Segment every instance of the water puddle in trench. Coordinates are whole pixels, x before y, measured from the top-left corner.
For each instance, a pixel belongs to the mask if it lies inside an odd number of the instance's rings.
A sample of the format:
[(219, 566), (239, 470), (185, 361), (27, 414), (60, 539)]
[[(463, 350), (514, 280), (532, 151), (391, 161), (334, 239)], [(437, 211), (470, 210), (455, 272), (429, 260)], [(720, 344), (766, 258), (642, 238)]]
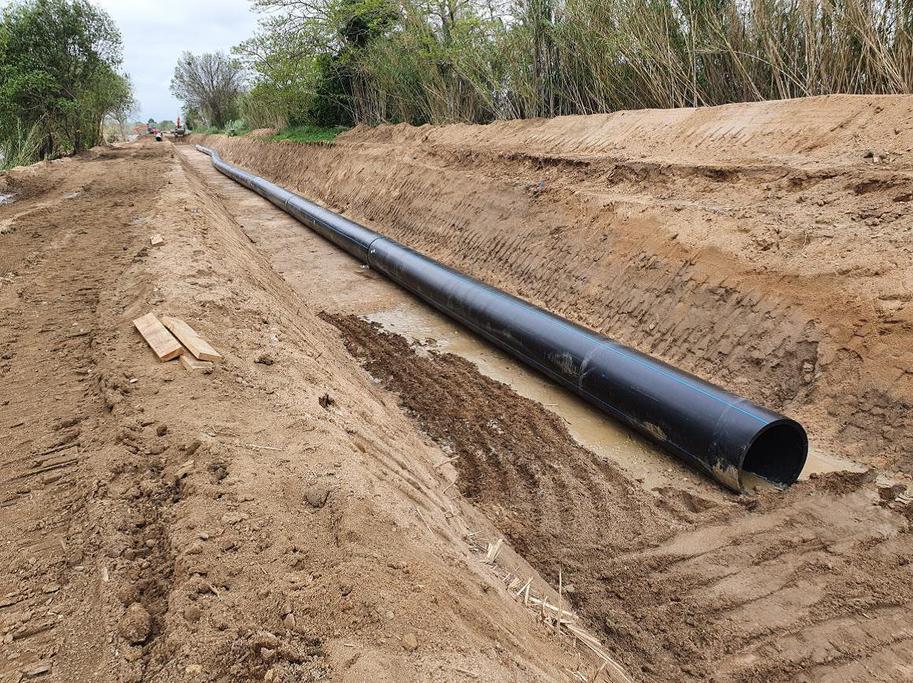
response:
[(587, 403), (545, 378), (520, 365), (508, 356), (467, 331), (435, 315), (429, 315), (419, 303), (403, 302), (394, 307), (362, 315), (364, 319), (381, 325), (385, 331), (397, 333), (416, 345), (418, 353), (423, 349), (452, 353), (472, 362), (482, 374), (508, 385), (520, 395), (538, 402), (562, 418), (575, 441), (601, 458), (617, 464), (648, 489), (672, 485), (678, 488), (702, 487), (702, 475), (686, 467), (670, 456), (656, 449), (631, 431), (600, 414)]
[[(648, 489), (665, 486), (689, 488), (704, 476), (681, 464), (671, 456), (655, 448), (627, 429), (598, 412), (587, 403), (541, 376), (528, 370), (509, 357), (467, 331), (425, 310), (423, 305), (412, 302), (403, 302), (394, 307), (371, 312), (362, 317), (383, 327), (386, 331), (398, 334), (416, 345), (419, 352), (423, 349), (456, 354), (475, 364), (481, 373), (510, 386), (520, 395), (538, 402), (563, 418), (572, 437), (581, 445), (597, 455), (620, 465)], [(800, 479), (808, 479), (810, 475), (839, 471), (865, 471), (864, 466), (812, 449)]]

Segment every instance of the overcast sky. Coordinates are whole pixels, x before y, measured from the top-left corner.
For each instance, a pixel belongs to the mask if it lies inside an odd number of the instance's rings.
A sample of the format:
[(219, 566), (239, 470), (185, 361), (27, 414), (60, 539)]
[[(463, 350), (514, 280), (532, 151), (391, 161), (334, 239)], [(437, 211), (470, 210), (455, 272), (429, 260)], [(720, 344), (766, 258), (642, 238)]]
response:
[(122, 32), (124, 44), (124, 68), (131, 76), (138, 105), (137, 120), (174, 120), (180, 114), (180, 105), (170, 93), (169, 85), (177, 59), (183, 50), (189, 50), (196, 53), (219, 50), (228, 51), (233, 46), (252, 35), (256, 27), (256, 15), (251, 11), (248, 0), (158, 0), (149, 3), (136, 0), (90, 0), (110, 14)]

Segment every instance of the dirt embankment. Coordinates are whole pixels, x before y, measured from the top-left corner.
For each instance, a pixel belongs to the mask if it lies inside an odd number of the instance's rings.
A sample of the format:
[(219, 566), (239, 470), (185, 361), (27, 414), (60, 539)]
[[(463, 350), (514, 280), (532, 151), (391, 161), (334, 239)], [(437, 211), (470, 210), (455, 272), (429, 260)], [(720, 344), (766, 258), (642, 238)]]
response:
[[(335, 329), (320, 320), (258, 253), (218, 199), (182, 168), (170, 145), (140, 144), (27, 169), (10, 177), (18, 199), (0, 209), (0, 503), (0, 680), (213, 681), (555, 679), (577, 669), (589, 677), (597, 666), (537, 624), (536, 614), (509, 598), (501, 580), (481, 561), (467, 534), (490, 539), (498, 532), (475, 510), (441, 494), (445, 483), (434, 466), (443, 456), (352, 362)], [(178, 363), (158, 363), (130, 322), (150, 310), (187, 319), (226, 355), (211, 375), (189, 373)], [(165, 245), (152, 248), (148, 238), (158, 232)]]
[(475, 276), (803, 421), (809, 429), (814, 447), (891, 470), (913, 474), (913, 265), (913, 218), (907, 208), (913, 200), (913, 101), (906, 97), (846, 97), (842, 96), (693, 110), (622, 112), (611, 115), (497, 123), (487, 126), (359, 128), (339, 138), (335, 146), (305, 146), (237, 138), (207, 138), (225, 158), (364, 222), (388, 235)]

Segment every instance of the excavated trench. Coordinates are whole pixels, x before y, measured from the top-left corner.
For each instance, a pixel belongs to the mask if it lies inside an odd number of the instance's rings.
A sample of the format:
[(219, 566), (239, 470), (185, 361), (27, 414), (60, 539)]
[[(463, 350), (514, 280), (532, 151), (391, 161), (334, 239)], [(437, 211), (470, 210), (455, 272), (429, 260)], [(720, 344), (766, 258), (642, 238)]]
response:
[[(17, 171), (17, 204), (1, 207), (0, 295), (8, 353), (0, 353), (0, 374), (13, 383), (0, 408), (9, 447), (4, 450), (7, 571), (0, 614), (3, 673), (18, 678), (184, 681), (195, 676), (238, 679), (555, 680), (567, 675), (588, 680), (905, 681), (913, 667), (913, 544), (903, 454), (881, 448), (882, 440), (904, 439), (895, 410), (906, 389), (905, 353), (909, 345), (905, 291), (910, 249), (903, 206), (908, 117), (897, 115), (908, 100), (852, 98), (690, 112), (648, 113), (491, 126), (353, 131), (334, 147), (297, 147), (246, 140), (223, 144), (261, 146), (312, 179), (296, 190), (318, 198), (330, 192), (321, 170), (354, 205), (327, 202), (373, 228), (410, 232), (403, 207), (428, 202), (427, 221), (405, 236), (416, 245), (451, 219), (456, 236), (422, 250), (595, 328), (586, 308), (600, 297), (619, 323), (612, 333), (669, 334), (682, 365), (716, 353), (704, 376), (760, 400), (779, 391), (763, 382), (794, 372), (792, 351), (815, 361), (786, 405), (809, 425), (816, 450), (802, 479), (791, 489), (736, 496), (429, 308), (219, 172), (188, 146), (139, 143)], [(157, 361), (130, 322), (150, 310), (192, 321), (226, 356), (210, 375)], [(563, 597), (620, 668), (595, 665), (516, 593), (527, 579), (554, 601)], [(688, 251), (691, 272), (726, 272), (732, 294), (690, 309), (696, 290), (666, 287), (669, 241)], [(760, 360), (753, 367), (741, 347), (721, 356), (720, 337), (683, 335), (685, 322), (705, 330), (712, 309), (729, 330), (762, 321), (744, 333)], [(768, 306), (775, 298), (808, 326), (813, 352)], [(588, 225), (577, 210), (614, 179), (613, 211), (601, 205)], [(627, 246), (650, 237), (651, 269), (634, 269)], [(886, 149), (884, 164), (856, 160), (854, 144)], [(721, 156), (719, 140), (750, 150), (752, 162)], [(702, 151), (690, 184), (668, 185)], [(543, 211), (575, 218), (554, 235)], [(839, 459), (829, 444), (846, 456), (858, 438), (858, 464)], [(775, 184), (783, 173), (798, 179), (797, 191)], [(842, 404), (820, 390), (845, 385)], [(542, 277), (564, 278), (544, 297)], [(629, 278), (606, 288), (610, 268)], [(884, 400), (859, 400), (874, 385)], [(631, 169), (599, 177), (610, 164)], [(712, 208), (715, 223), (694, 221)], [(664, 220), (650, 223), (635, 205)]]
[[(605, 116), (418, 129), (402, 126), (354, 130), (330, 146), (304, 146), (243, 138), (202, 140), (229, 161), (349, 216), (449, 266), (798, 420), (811, 432), (812, 459), (847, 458), (902, 473), (913, 471), (908, 454), (913, 446), (913, 358), (909, 340), (913, 324), (913, 302), (908, 291), (913, 221), (903, 208), (913, 189), (905, 154), (913, 147), (909, 101), (900, 98), (834, 98), (674, 112), (629, 112)], [(883, 151), (878, 165), (865, 153), (873, 147)]]
[(801, 424), (727, 392), (710, 383), (616, 343), (527, 302), (471, 278), (440, 263), (227, 162), (214, 150), (198, 145), (196, 150), (209, 156), (219, 172), (260, 195), (333, 244), (531, 368), (539, 372), (678, 457), (736, 491), (762, 483), (784, 488), (797, 481), (807, 459), (808, 438)]
[[(781, 680), (810, 679), (890, 680), (913, 667), (905, 618), (913, 604), (913, 553), (910, 508), (896, 501), (887, 479), (903, 479), (907, 385), (892, 368), (906, 357), (900, 343), (909, 336), (905, 302), (878, 318), (897, 273), (834, 264), (846, 238), (812, 216), (834, 217), (845, 208), (844, 187), (873, 207), (887, 198), (851, 189), (886, 171), (826, 155), (835, 148), (804, 141), (816, 168), (806, 169), (783, 114), (772, 133), (735, 127), (745, 111), (719, 111), (712, 128), (764, 164), (709, 158), (726, 172), (703, 172), (695, 165), (625, 161), (616, 146), (610, 160), (598, 159), (612, 121), (600, 123), (600, 136), (553, 130), (560, 122), (432, 129), (385, 128), (351, 133), (333, 147), (304, 147), (245, 139), (207, 139), (228, 158), (471, 274), (735, 389), (801, 416), (809, 424), (814, 448), (802, 480), (791, 490), (738, 498), (598, 415), (586, 405), (446, 320), (210, 167), (208, 159), (187, 149), (182, 162), (218, 192), (247, 235), (306, 302), (336, 328), (353, 357), (452, 461), (455, 486), (546, 579), (563, 581), (568, 599), (637, 680)], [(804, 231), (802, 260), (763, 247), (768, 224), (794, 225), (776, 241), (791, 246)], [(863, 224), (897, 250), (910, 252), (895, 236), (909, 229), (905, 218), (884, 212), (885, 226)], [(847, 113), (855, 137), (884, 125), (869, 111)], [(828, 268), (846, 268), (843, 278), (808, 272), (813, 254), (830, 251)], [(778, 160), (759, 150), (777, 136), (791, 141)], [(707, 130), (692, 132), (679, 147), (707, 146)], [(856, 339), (876, 319), (883, 321), (874, 337)], [(887, 245), (876, 240), (868, 259), (881, 258)], [(894, 345), (889, 361), (876, 353)], [(860, 474), (864, 464), (886, 469)]]

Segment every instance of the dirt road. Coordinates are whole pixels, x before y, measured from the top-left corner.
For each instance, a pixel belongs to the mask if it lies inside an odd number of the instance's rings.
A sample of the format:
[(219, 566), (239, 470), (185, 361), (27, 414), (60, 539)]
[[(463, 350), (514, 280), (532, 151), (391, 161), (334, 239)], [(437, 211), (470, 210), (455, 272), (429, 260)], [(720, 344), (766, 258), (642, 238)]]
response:
[[(786, 249), (778, 260), (762, 248), (735, 262), (766, 221), (791, 226), (781, 208), (809, 189), (790, 181), (814, 162), (830, 188), (891, 174), (894, 184), (858, 195), (888, 212), (908, 182), (902, 152), (883, 146), (890, 168), (839, 156), (846, 145), (805, 143), (806, 158), (778, 161), (777, 171), (716, 159), (700, 144), (704, 163), (677, 174), (688, 154), (665, 145), (642, 154), (677, 154), (678, 164), (619, 161), (637, 141), (613, 142), (613, 162), (597, 159), (618, 119), (595, 117), (493, 128), (353, 131), (334, 147), (301, 147), (250, 140), (212, 140), (228, 157), (349, 214), (492, 282), (589, 324), (601, 291), (617, 337), (643, 330), (641, 342), (671, 333), (678, 345), (662, 353), (699, 373), (703, 359), (718, 358), (712, 379), (800, 412), (813, 424), (814, 464), (792, 490), (737, 497), (650, 447), (418, 303), (218, 173), (188, 145), (141, 143), (12, 172), (3, 181), (14, 201), (0, 207), (0, 459), (3, 475), (0, 491), (0, 580), (0, 680), (443, 680), (904, 680), (913, 676), (909, 616), (913, 601), (913, 513), (901, 494), (909, 468), (902, 449), (883, 449), (884, 430), (862, 421), (855, 443), (840, 448), (844, 404), (827, 398), (846, 379), (821, 354), (843, 332), (825, 323), (820, 302), (839, 293), (854, 306), (907, 281), (909, 265), (876, 274), (852, 269), (809, 302), (817, 318), (790, 297), (802, 284), (783, 275)], [(156, 360), (130, 323), (149, 310), (190, 320), (226, 357), (209, 376)], [(713, 123), (720, 136), (746, 140), (745, 121), (762, 128), (762, 165), (774, 166), (770, 131), (790, 118), (740, 116), (717, 110)], [(882, 321), (877, 346), (861, 329), (857, 348), (900, 348), (909, 338), (903, 303)], [(903, 441), (902, 384), (893, 384), (881, 422)], [(731, 325), (764, 322), (740, 338), (700, 336), (722, 309)], [(887, 366), (880, 356), (860, 353), (853, 377), (863, 384)], [(744, 226), (728, 241), (695, 219), (708, 213)], [(681, 287), (670, 287), (668, 262), (674, 249), (689, 250)], [(705, 293), (721, 285), (692, 272), (725, 266), (731, 283), (714, 299)], [(580, 616), (558, 629), (536, 596)], [(592, 222), (572, 227), (608, 177), (614, 197), (590, 206)], [(784, 196), (760, 205), (748, 190), (765, 183)], [(908, 220), (898, 216), (881, 229), (891, 245)], [(624, 269), (611, 263), (633, 245), (643, 254)], [(588, 248), (591, 267), (576, 274), (566, 268)], [(627, 278), (628, 304), (619, 304), (612, 278)], [(703, 170), (726, 163), (739, 166), (726, 180)], [(792, 385), (806, 361), (814, 367), (806, 384)], [(658, 169), (635, 180), (624, 175), (632, 167)], [(578, 161), (553, 149), (578, 144)], [(557, 212), (566, 218), (562, 231), (549, 235)], [(850, 122), (857, 140), (869, 129)]]

